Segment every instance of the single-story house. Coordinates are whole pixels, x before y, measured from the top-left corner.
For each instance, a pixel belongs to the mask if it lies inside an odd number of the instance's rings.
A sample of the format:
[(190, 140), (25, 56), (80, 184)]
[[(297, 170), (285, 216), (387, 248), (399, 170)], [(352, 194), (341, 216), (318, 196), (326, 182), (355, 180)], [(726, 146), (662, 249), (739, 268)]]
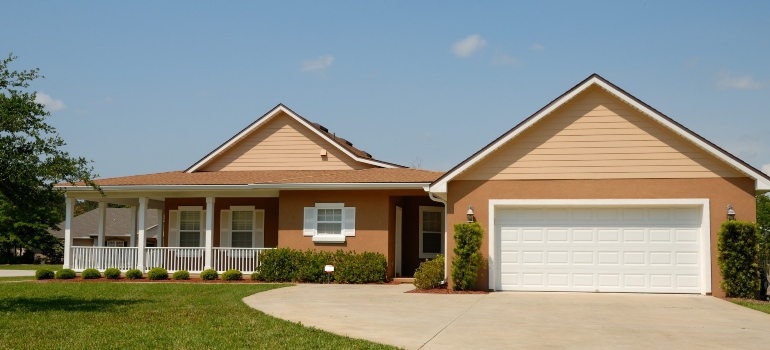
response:
[[(596, 74), (590, 76), (446, 173), (407, 168), (373, 158), (319, 124), (313, 123), (280, 104), (184, 171), (131, 176), (97, 180), (107, 197), (85, 186), (66, 186), (69, 221), (75, 198), (136, 205), (140, 213), (147, 209), (162, 209), (162, 230), (157, 248), (143, 246), (145, 232), (137, 229), (137, 247), (99, 249), (133, 249), (146, 252), (131, 262), (141, 269), (157, 266), (193, 270), (211, 267), (221, 270), (241, 265), (252, 269), (260, 250), (275, 246), (299, 249), (372, 251), (386, 255), (390, 276), (411, 276), (421, 261), (443, 253), (451, 267), (453, 225), (472, 218), (485, 229), (482, 252), (488, 264), (477, 281), (477, 288), (495, 290), (684, 293), (723, 295), (716, 260), (716, 235), (730, 205), (741, 220), (755, 221), (755, 193), (770, 191), (770, 177), (669, 118)], [(77, 250), (67, 238), (65, 265), (83, 269)]]
[[(73, 217), (71, 224), (71, 236), (73, 246), (94, 247), (129, 247), (137, 245), (132, 239), (137, 236), (130, 233), (136, 233), (136, 207), (130, 208), (107, 208), (104, 212), (104, 226), (100, 225), (100, 210), (92, 210), (78, 216)], [(146, 247), (156, 247), (157, 239), (160, 228), (158, 224), (158, 210), (147, 210), (145, 219)], [(49, 229), (49, 233), (58, 238), (64, 240), (65, 231)], [(102, 236), (102, 243), (99, 242), (99, 227), (105, 227)], [(65, 221), (59, 224), (59, 228), (65, 227)]]

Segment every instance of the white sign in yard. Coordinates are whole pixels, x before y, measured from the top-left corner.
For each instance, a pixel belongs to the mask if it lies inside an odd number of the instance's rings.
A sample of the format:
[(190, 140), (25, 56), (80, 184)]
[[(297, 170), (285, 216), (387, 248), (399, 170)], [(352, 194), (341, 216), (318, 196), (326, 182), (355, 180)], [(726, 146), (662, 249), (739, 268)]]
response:
[(332, 265), (325, 265), (324, 270), (325, 272), (329, 273), (334, 272), (334, 266)]

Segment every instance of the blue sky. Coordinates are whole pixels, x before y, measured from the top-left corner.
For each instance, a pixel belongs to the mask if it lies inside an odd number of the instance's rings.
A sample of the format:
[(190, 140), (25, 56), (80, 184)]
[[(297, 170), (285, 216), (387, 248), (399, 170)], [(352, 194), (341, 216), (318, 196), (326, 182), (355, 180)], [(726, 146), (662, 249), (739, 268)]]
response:
[(104, 177), (183, 170), (276, 105), (282, 102), (298, 113), (344, 137), (381, 160), (407, 165), (420, 162), (423, 168), (446, 171), (591, 74), (597, 73), (757, 168), (770, 169), (770, 2), (651, 1), (631, 3), (614, 1), (524, 2), (386, 2), (364, 1), (336, 2), (96, 2), (6, 1), (0, 26), (0, 53), (20, 56), (10, 68), (21, 69), (39, 67), (46, 78), (33, 84), (52, 114), (49, 120), (67, 142), (70, 153), (91, 159), (97, 173)]

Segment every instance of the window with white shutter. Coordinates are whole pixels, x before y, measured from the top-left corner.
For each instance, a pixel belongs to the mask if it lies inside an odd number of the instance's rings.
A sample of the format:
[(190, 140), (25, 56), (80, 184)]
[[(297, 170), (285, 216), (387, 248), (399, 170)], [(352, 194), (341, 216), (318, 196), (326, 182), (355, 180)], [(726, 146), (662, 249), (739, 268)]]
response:
[(312, 241), (320, 243), (344, 243), (347, 237), (355, 236), (355, 207), (345, 207), (343, 203), (316, 203), (315, 207), (308, 207), (304, 208), (304, 219), (303, 234), (306, 236), (313, 236)]

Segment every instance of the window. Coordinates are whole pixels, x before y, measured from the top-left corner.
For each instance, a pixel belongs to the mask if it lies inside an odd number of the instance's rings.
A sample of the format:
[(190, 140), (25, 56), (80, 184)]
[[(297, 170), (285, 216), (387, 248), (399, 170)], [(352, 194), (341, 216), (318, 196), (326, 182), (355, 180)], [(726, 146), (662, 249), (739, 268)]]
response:
[(107, 241), (106, 244), (107, 247), (123, 247), (125, 246), (125, 242), (123, 241)]
[(444, 209), (441, 207), (434, 207), (420, 206), (419, 224), (420, 232), (419, 243), (420, 245), (419, 258), (434, 258), (439, 254), (443, 253), (444, 247)]
[(251, 248), (253, 244), (254, 212), (250, 210), (248, 211), (232, 211), (232, 218), (231, 247), (247, 248)]
[(201, 225), (201, 211), (179, 211), (180, 218), (179, 241), (179, 247), (200, 247)]
[(343, 203), (316, 203), (315, 207), (305, 207), (304, 217), (303, 236), (312, 236), (313, 241), (319, 243), (344, 243), (347, 237), (355, 236), (355, 207), (345, 207)]

